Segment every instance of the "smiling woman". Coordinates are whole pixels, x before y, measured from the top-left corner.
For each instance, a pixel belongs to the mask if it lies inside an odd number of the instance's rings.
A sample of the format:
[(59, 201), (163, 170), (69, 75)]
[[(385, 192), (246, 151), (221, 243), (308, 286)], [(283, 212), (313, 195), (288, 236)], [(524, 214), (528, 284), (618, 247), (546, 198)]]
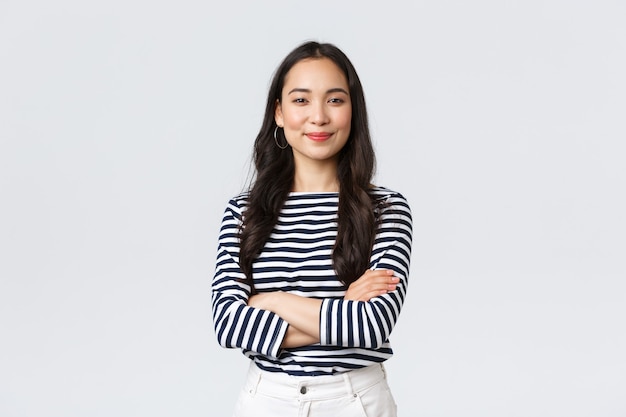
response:
[[(350, 133), (352, 109), (346, 76), (332, 60), (325, 58), (304, 59), (292, 67), (287, 76), (281, 94), (281, 99), (276, 103), (275, 119), (277, 126), (284, 129), (284, 135), (293, 152), (297, 176), (294, 182), (293, 191), (309, 191), (309, 187), (315, 191), (339, 191), (339, 185), (336, 173), (338, 154), (348, 140)], [(311, 185), (311, 179), (316, 179), (315, 183)]]
[(389, 389), (383, 364), (393, 354), (388, 338), (397, 320), (406, 296), (412, 237), (412, 223), (409, 205), (402, 194), (371, 184), (375, 159), (368, 126), (363, 90), (356, 72), (346, 55), (333, 45), (308, 42), (293, 50), (279, 66), (270, 87), (263, 124), (254, 144), (255, 180), (250, 189), (230, 199), (225, 211), (220, 232), (215, 275), (212, 284), (212, 306), (214, 326), (219, 343), (227, 348), (239, 348), (251, 360), (248, 376), (235, 411), (235, 417), (260, 416), (396, 416), (396, 405)]

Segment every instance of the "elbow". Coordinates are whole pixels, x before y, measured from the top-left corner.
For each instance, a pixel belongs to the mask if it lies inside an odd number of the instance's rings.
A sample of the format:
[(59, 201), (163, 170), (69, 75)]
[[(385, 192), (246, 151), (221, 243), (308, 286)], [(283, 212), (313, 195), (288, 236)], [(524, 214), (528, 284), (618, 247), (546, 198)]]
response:
[(374, 349), (381, 349), (388, 341), (388, 339), (395, 324), (395, 316), (386, 312), (371, 310), (364, 321), (365, 323), (365, 332), (366, 337), (364, 339), (367, 343), (367, 348)]
[(320, 340), (323, 345), (340, 346), (350, 348), (380, 349), (384, 348), (395, 322), (395, 315), (383, 307), (380, 303), (372, 302), (334, 300), (327, 302), (327, 307), (322, 309)]
[(228, 309), (219, 309), (217, 308), (213, 310), (213, 327), (215, 336), (219, 345), (224, 348), (234, 348), (233, 337), (234, 330), (231, 316)]
[(226, 336), (227, 332), (223, 325), (220, 325), (218, 322), (214, 323), (214, 332), (219, 346), (223, 348), (232, 348), (231, 344), (228, 343), (228, 339)]
[(377, 350), (381, 348), (386, 344), (388, 340), (388, 336), (387, 332), (375, 331), (380, 329), (376, 329), (374, 332), (370, 333), (370, 337), (363, 340), (364, 343), (358, 347)]

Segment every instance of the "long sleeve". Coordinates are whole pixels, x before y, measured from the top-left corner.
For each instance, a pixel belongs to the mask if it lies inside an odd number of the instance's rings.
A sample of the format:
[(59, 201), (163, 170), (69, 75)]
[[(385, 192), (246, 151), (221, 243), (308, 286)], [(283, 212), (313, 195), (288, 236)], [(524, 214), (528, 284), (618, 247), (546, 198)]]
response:
[(251, 289), (245, 282), (245, 277), (239, 265), (239, 239), (237, 234), (241, 219), (241, 208), (236, 200), (231, 200), (224, 213), (219, 236), (215, 273), (212, 283), (212, 310), (214, 327), (219, 344), (226, 348), (239, 348), (258, 353), (271, 358), (277, 358), (280, 351), (280, 346), (287, 330), (288, 323), (272, 312), (246, 306)]
[(370, 269), (393, 269), (400, 280), (395, 290), (366, 302), (344, 301), (345, 287), (338, 278), (333, 266), (332, 251), (336, 241), (339, 197), (338, 193), (290, 193), (282, 208), (275, 226), (253, 266), (255, 290), (260, 293), (280, 291), (299, 296), (322, 300), (319, 313), (320, 342), (294, 348), (281, 348), (289, 326), (287, 321), (271, 311), (247, 306), (251, 291), (239, 264), (239, 227), (249, 203), (247, 192), (235, 197), (227, 205), (220, 230), (215, 274), (212, 283), (212, 310), (215, 332), (221, 347), (239, 348), (262, 369), (294, 375), (328, 375), (382, 362), (394, 355), (388, 338), (397, 320), (406, 295), (412, 236), (411, 212), (403, 196), (385, 187), (377, 187), (372, 190), (378, 203), (379, 221), (369, 265)]
[(380, 227), (376, 237), (369, 269), (391, 269), (400, 280), (395, 291), (373, 298), (368, 302), (345, 300), (341, 298), (327, 298), (323, 300), (320, 313), (320, 333), (321, 345), (351, 348), (355, 347), (373, 349), (378, 349), (386, 342), (397, 320), (406, 296), (412, 241), (412, 219), (409, 206), (404, 197), (397, 193), (387, 197), (386, 206), (382, 210)]

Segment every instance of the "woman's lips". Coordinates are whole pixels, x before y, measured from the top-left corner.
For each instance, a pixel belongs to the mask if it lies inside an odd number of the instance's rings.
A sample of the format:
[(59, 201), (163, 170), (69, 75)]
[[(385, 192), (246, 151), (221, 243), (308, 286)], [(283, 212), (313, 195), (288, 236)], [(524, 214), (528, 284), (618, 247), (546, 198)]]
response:
[(328, 138), (333, 135), (331, 133), (323, 132), (311, 132), (306, 134), (307, 137), (312, 140), (317, 141), (324, 141), (328, 139)]

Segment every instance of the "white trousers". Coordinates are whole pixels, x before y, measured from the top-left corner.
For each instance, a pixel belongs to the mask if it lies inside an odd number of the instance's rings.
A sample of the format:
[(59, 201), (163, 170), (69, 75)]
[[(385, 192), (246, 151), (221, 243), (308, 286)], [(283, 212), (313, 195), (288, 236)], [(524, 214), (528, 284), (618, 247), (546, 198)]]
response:
[(387, 382), (384, 366), (380, 364), (372, 365), (368, 367), (330, 376), (296, 377), (281, 373), (262, 371), (251, 361), (246, 382), (239, 396), (235, 411), (234, 417), (397, 417), (397, 408)]

